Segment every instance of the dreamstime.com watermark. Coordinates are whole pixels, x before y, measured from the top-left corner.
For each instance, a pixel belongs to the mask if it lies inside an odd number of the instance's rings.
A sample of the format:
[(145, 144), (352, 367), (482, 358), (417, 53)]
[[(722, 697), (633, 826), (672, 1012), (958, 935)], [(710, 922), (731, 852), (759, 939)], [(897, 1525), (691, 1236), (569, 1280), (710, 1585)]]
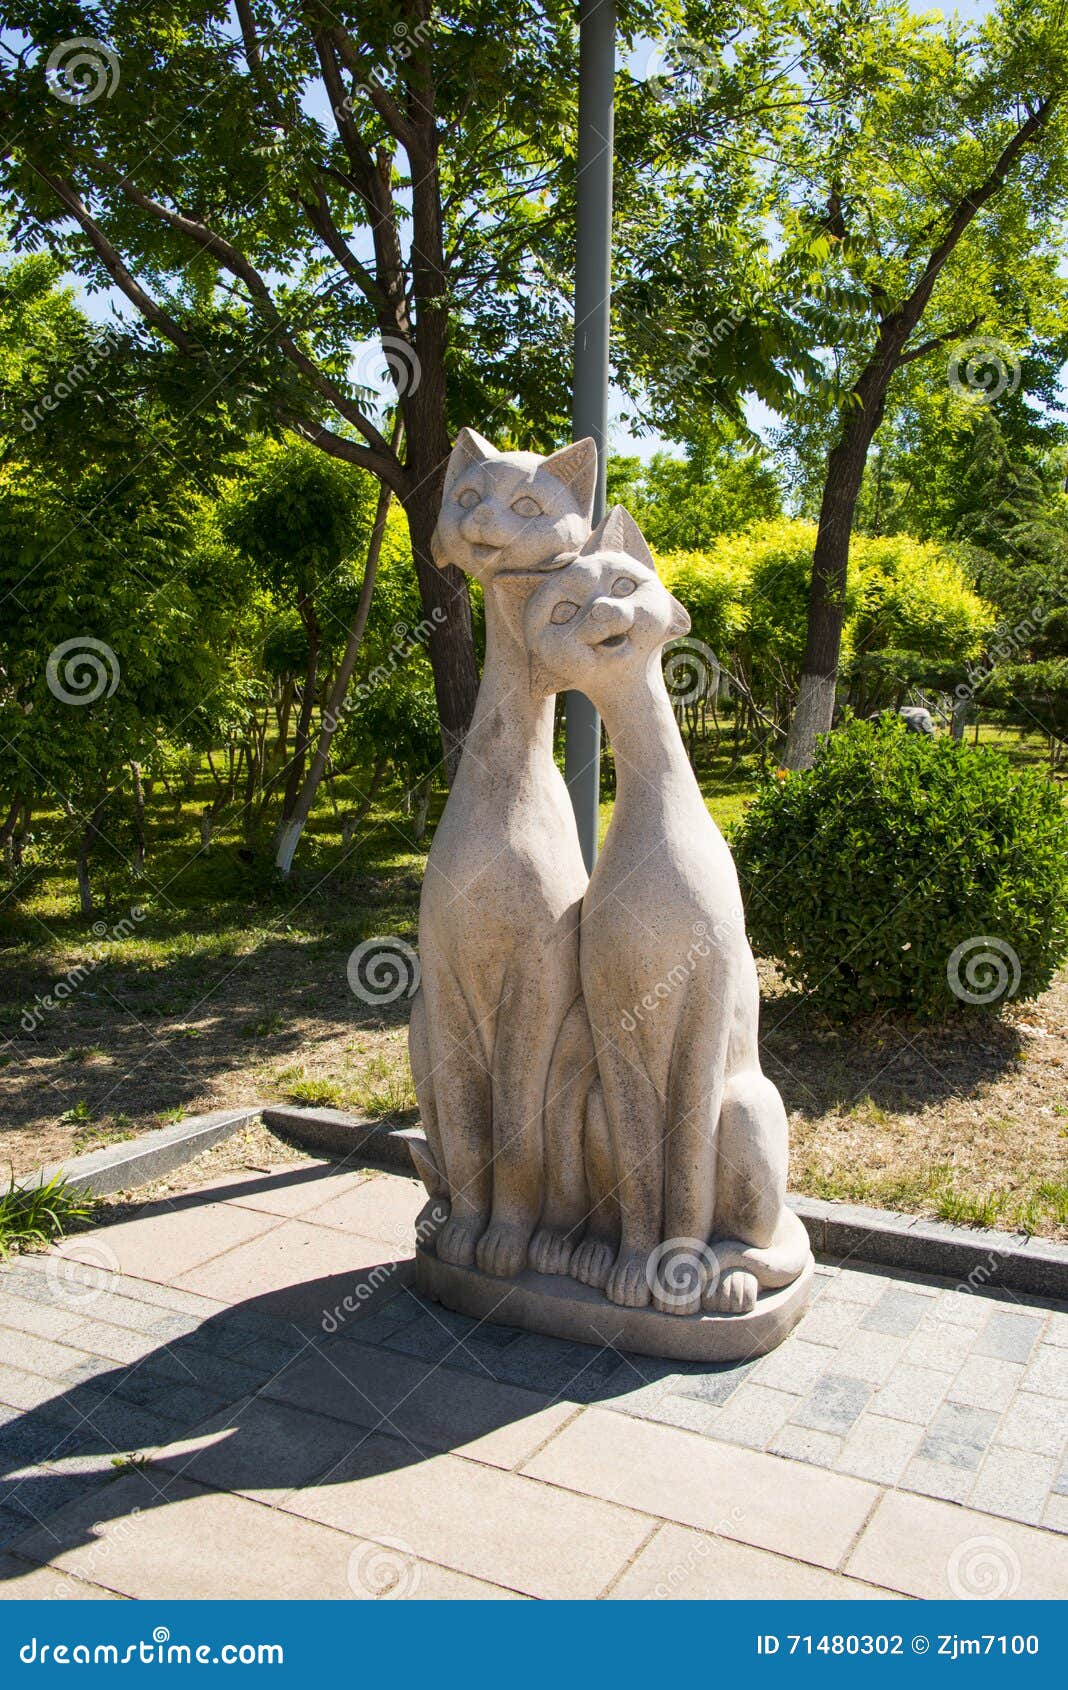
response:
[(676, 712), (714, 695), (718, 691), (721, 671), (718, 658), (707, 644), (694, 636), (686, 635), (670, 641), (664, 649), (663, 662), (664, 681), (669, 697)]
[(72, 997), (93, 974), (108, 961), (107, 945), (129, 938), (145, 918), (146, 912), (140, 905), (131, 906), (130, 915), (111, 925), (102, 921), (93, 922), (92, 931), (95, 938), (106, 943), (99, 944), (91, 950), (87, 958), (79, 962), (46, 993), (37, 995), (32, 1006), (23, 1011), (20, 1024), (24, 1032), (31, 1033), (41, 1026), (46, 1016)]
[(335, 732), (342, 717), (349, 714), (382, 685), (406, 662), (413, 652), (427, 643), (434, 628), (446, 620), (446, 613), (440, 605), (436, 607), (413, 628), (402, 622), (395, 623), (393, 631), (394, 642), (386, 659), (375, 666), (351, 692), (338, 712), (325, 711), (322, 723), (331, 734)]
[(356, 387), (375, 388), (384, 375), (391, 379), (397, 396), (402, 398), (415, 393), (422, 379), (422, 368), (417, 352), (410, 342), (399, 336), (384, 335), (368, 342), (356, 352), (350, 368), (351, 379)]
[(994, 935), (977, 935), (962, 941), (951, 953), (947, 963), (947, 980), (953, 994), (962, 1002), (982, 1006), (1015, 996), (1021, 982), (1021, 962), (1016, 950), (1006, 941)]
[(1022, 1574), (1021, 1564), (1015, 1550), (1003, 1539), (996, 1536), (978, 1536), (960, 1543), (953, 1551), (947, 1564), (946, 1576), (950, 1592), (958, 1599), (983, 1600), (1001, 1600), (1011, 1598), (1018, 1588)]
[(360, 1543), (350, 1554), (347, 1567), (347, 1583), (355, 1596), (369, 1596), (379, 1599), (411, 1599), (417, 1594), (421, 1570), (413, 1548), (401, 1540), (383, 1537), (374, 1542)]
[(92, 704), (103, 697), (110, 698), (118, 688), (121, 672), (117, 656), (111, 647), (95, 637), (78, 635), (62, 642), (51, 651), (46, 662), (46, 681), (49, 689), (59, 702), (80, 707)]
[(1018, 355), (1003, 342), (991, 337), (976, 337), (965, 341), (953, 349), (948, 364), (948, 385), (957, 400), (970, 407), (986, 406), (1007, 394), (1014, 394), (1020, 386), (1021, 367)]
[[(384, 1286), (392, 1282), (402, 1264), (395, 1262), (378, 1264), (361, 1277), (351, 1293), (347, 1294), (333, 1309), (323, 1311), (320, 1324), (322, 1331), (328, 1335), (334, 1335), (345, 1325), (348, 1318), (360, 1314)], [(449, 1206), (443, 1199), (435, 1198), (421, 1214), (415, 1226), (416, 1246), (420, 1247), (431, 1241), (449, 1216)], [(410, 1248), (411, 1234), (406, 1228), (403, 1237), (397, 1239), (397, 1246), (407, 1253)]]
[(23, 431), (28, 434), (33, 433), (49, 414), (56, 410), (60, 402), (74, 395), (114, 353), (122, 343), (118, 329), (108, 328), (100, 340), (92, 346), (83, 359), (73, 364), (52, 386), (44, 395), (23, 409), (20, 420)]
[(646, 1266), (646, 1282), (660, 1310), (683, 1310), (700, 1298), (707, 1287), (718, 1285), (720, 1277), (719, 1259), (708, 1243), (696, 1238), (680, 1237), (666, 1240), (655, 1248), (649, 1257)]
[(53, 1644), (33, 1637), (19, 1648), (19, 1660), (24, 1665), (84, 1665), (92, 1667), (134, 1665), (154, 1666), (227, 1665), (284, 1665), (284, 1647), (277, 1643), (260, 1643), (188, 1644), (172, 1642), (169, 1628), (157, 1625), (151, 1637), (125, 1645), (94, 1643)]
[(955, 687), (953, 696), (961, 705), (970, 702), (981, 685), (996, 670), (998, 663), (1010, 663), (1019, 658), (1028, 650), (1048, 617), (1050, 609), (1040, 601), (1036, 601), (1021, 620), (1010, 628), (1000, 623), (987, 643), (982, 659), (978, 662), (968, 661), (966, 665), (966, 680)]
[(661, 1600), (670, 1599), (685, 1585), (692, 1575), (715, 1549), (717, 1536), (736, 1537), (739, 1527), (744, 1521), (744, 1511), (736, 1505), (711, 1527), (712, 1536), (697, 1537), (685, 1555), (676, 1562), (652, 1590), (646, 1599)]
[(101, 98), (110, 99), (118, 88), (120, 81), (120, 61), (118, 55), (101, 40), (91, 38), (68, 38), (56, 44), (50, 52), (45, 65), (45, 79), (51, 95), (64, 104), (77, 108), (88, 106)]
[(418, 989), (421, 977), (421, 967), (417, 951), (404, 940), (395, 935), (380, 935), (364, 940), (354, 948), (348, 959), (346, 970), (349, 986), (355, 996), (370, 1006), (379, 1007), (393, 1003), (402, 997), (412, 998)]
[(692, 931), (694, 937), (682, 961), (675, 964), (664, 979), (659, 981), (621, 1017), (620, 1026), (624, 1032), (633, 1032), (646, 1015), (652, 1013), (695, 974), (698, 962), (711, 955), (712, 941), (720, 942), (740, 929), (744, 930), (744, 913), (740, 907), (726, 918), (715, 923), (711, 931), (711, 940), (707, 925), (699, 921), (693, 924)]

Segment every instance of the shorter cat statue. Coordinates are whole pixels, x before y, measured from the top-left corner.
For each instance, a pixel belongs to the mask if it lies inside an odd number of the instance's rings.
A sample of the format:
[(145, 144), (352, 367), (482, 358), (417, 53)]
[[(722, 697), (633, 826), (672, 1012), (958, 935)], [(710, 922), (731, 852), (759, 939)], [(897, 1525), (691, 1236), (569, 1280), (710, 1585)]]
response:
[(534, 694), (580, 689), (603, 715), (614, 757), (617, 792), (612, 822), (583, 899), (579, 943), (582, 992), (592, 1030), (607, 1127), (612, 1191), (593, 1191), (592, 1199), (618, 1203), (619, 1247), (598, 1227), (571, 1252), (570, 1273), (617, 1304), (675, 1314), (748, 1314), (762, 1291), (791, 1285), (812, 1261), (805, 1228), (785, 1205), (788, 1123), (779, 1092), (760, 1070), (757, 1046), (759, 991), (754, 961), (745, 934), (737, 876), (726, 842), (710, 817), (683, 745), (661, 669), (661, 648), (690, 629), (689, 616), (658, 579), (652, 556), (632, 518), (617, 506), (564, 568), (535, 582), (515, 578)]

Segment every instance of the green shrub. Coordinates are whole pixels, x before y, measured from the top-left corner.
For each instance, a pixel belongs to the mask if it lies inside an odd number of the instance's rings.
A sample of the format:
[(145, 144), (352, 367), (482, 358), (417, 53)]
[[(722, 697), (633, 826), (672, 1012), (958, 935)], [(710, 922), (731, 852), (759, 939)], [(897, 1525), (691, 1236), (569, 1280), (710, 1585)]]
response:
[(1068, 819), (1054, 786), (1040, 774), (1014, 771), (1000, 752), (906, 734), (898, 721), (857, 722), (821, 740), (813, 769), (789, 774), (779, 770), (744, 816), (733, 840), (754, 948), (779, 960), (787, 977), (835, 1016), (898, 1008), (931, 1019), (972, 1005), (998, 1009), (1009, 999), (1031, 998), (1046, 988), (1068, 952)]

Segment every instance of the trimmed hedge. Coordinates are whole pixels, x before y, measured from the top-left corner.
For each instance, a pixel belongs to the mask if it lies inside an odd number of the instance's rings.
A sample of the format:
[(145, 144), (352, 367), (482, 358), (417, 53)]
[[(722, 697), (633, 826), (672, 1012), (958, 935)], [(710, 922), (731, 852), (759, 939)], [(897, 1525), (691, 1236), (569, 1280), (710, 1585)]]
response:
[(935, 1019), (961, 1009), (1000, 1007), (1043, 992), (1068, 953), (1068, 818), (1055, 786), (1039, 772), (1015, 772), (1000, 751), (907, 734), (896, 720), (854, 723), (821, 739), (813, 769), (773, 776), (743, 818), (732, 840), (755, 950), (778, 960), (787, 978), (836, 1017), (892, 1008)]

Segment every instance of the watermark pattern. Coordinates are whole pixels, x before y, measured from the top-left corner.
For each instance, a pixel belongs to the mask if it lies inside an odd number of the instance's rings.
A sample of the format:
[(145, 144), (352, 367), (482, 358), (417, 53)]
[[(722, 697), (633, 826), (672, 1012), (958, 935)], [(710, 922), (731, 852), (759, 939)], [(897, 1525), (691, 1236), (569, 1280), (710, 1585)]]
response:
[(46, 680), (50, 691), (61, 703), (79, 706), (90, 705), (103, 697), (112, 697), (120, 682), (120, 666), (115, 652), (104, 642), (91, 636), (76, 636), (58, 644), (49, 654), (46, 664)]
[(668, 1600), (683, 1587), (702, 1562), (714, 1550), (716, 1537), (723, 1536), (730, 1537), (735, 1536), (744, 1519), (744, 1514), (740, 1507), (736, 1505), (709, 1529), (712, 1535), (696, 1537), (684, 1556), (675, 1563), (649, 1594), (647, 1599)]
[(116, 91), (120, 81), (120, 60), (113, 50), (97, 38), (78, 38), (62, 40), (51, 51), (46, 62), (45, 77), (50, 92), (55, 98), (68, 105), (79, 108), (92, 104), (101, 98), (109, 99)]
[(101, 1582), (96, 1576), (110, 1557), (114, 1549), (133, 1536), (138, 1528), (142, 1511), (139, 1506), (133, 1506), (125, 1516), (109, 1523), (95, 1521), (89, 1529), (90, 1541), (85, 1550), (76, 1562), (66, 1564), (63, 1569), (67, 1579), (57, 1576), (55, 1591), (50, 1591), (49, 1600), (79, 1600), (80, 1596), (75, 1587), (80, 1583), (91, 1585)]
[(720, 667), (717, 657), (706, 643), (692, 636), (683, 636), (669, 642), (664, 649), (663, 673), (668, 693), (677, 711), (715, 694), (719, 687)]
[[(79, 962), (45, 994), (37, 994), (32, 1006), (22, 1012), (20, 1024), (24, 1032), (31, 1033), (43, 1024), (45, 1017), (74, 995), (89, 977), (108, 960), (106, 945), (98, 944), (90, 952), (87, 958)], [(100, 920), (93, 923), (92, 932), (96, 940), (111, 943), (129, 938), (144, 919), (146, 912), (141, 905), (131, 906), (130, 914), (111, 926)]]
[[(345, 1325), (348, 1319), (361, 1313), (383, 1288), (393, 1282), (404, 1262), (379, 1263), (362, 1276), (351, 1291), (332, 1309), (324, 1309), (320, 1323), (322, 1331), (328, 1335), (334, 1335)], [(435, 1198), (421, 1215), (415, 1227), (415, 1241), (417, 1247), (425, 1245), (449, 1217), (449, 1204), (443, 1199)], [(395, 1238), (396, 1246), (407, 1257), (411, 1247), (411, 1230), (406, 1228)]]
[(362, 80), (355, 83), (351, 90), (335, 109), (335, 115), (351, 113), (355, 101), (360, 98), (370, 98), (373, 102), (376, 91), (385, 92), (387, 78), (396, 74), (399, 68), (433, 33), (433, 19), (421, 19), (413, 28), (401, 20), (393, 25), (394, 42), (385, 50), (381, 64), (370, 66)]
[(685, 80), (702, 86), (717, 74), (719, 69), (719, 56), (716, 50), (707, 43), (688, 35), (680, 35), (669, 41), (661, 41), (654, 43), (645, 61), (641, 78), (657, 101), (668, 102), (676, 92), (681, 81)]
[(955, 687), (953, 696), (959, 705), (968, 704), (984, 681), (993, 673), (999, 663), (1012, 663), (1027, 652), (1046, 621), (1051, 607), (1044, 605), (1040, 599), (1032, 605), (1025, 616), (1011, 628), (1003, 623), (999, 624), (987, 643), (982, 659), (978, 662), (968, 661), (966, 665), (966, 680)]
[(360, 1543), (350, 1554), (347, 1566), (347, 1582), (354, 1595), (393, 1599), (409, 1599), (415, 1596), (420, 1582), (420, 1568), (413, 1549), (401, 1540), (384, 1537), (377, 1542)]
[(120, 1263), (114, 1251), (102, 1239), (91, 1237), (80, 1241), (81, 1260), (50, 1253), (45, 1260), (44, 1278), (54, 1301), (68, 1309), (87, 1306), (112, 1287), (115, 1276), (120, 1273)]
[[(709, 930), (705, 923), (698, 921), (692, 927), (693, 939), (683, 960), (673, 966), (664, 979), (657, 981), (653, 987), (621, 1017), (620, 1026), (624, 1032), (633, 1032), (646, 1015), (652, 1013), (694, 975), (698, 962), (710, 956), (712, 947), (709, 941)], [(744, 927), (744, 912), (740, 906), (726, 918), (715, 923), (711, 932), (712, 940), (719, 942)]]
[(395, 623), (393, 631), (394, 642), (386, 659), (375, 666), (351, 692), (339, 712), (324, 711), (323, 722), (330, 734), (335, 732), (342, 715), (346, 715), (355, 710), (362, 701), (370, 696), (399, 669), (413, 652), (426, 644), (433, 630), (445, 620), (446, 614), (442, 607), (436, 605), (429, 616), (425, 617), (413, 628), (402, 622)]
[(1016, 393), (1021, 377), (1020, 360), (1014, 351), (1002, 342), (988, 337), (976, 337), (963, 342), (951, 354), (948, 366), (948, 380), (951, 391), (963, 403), (970, 406), (990, 405), (1007, 393)]
[(388, 1005), (403, 997), (413, 997), (420, 983), (421, 971), (418, 955), (412, 946), (395, 934), (371, 937), (357, 945), (349, 956), (346, 971), (350, 988), (355, 996), (365, 1003), (374, 1006)]
[(1010, 944), (996, 936), (978, 935), (961, 942), (952, 952), (947, 962), (947, 980), (953, 994), (963, 1002), (975, 1005), (987, 1005), (1016, 994), (1021, 981), (1021, 966), (1018, 954)]
[(997, 1600), (1011, 1598), (1015, 1593), (1021, 1580), (1021, 1567), (1017, 1554), (1005, 1540), (995, 1536), (980, 1536), (964, 1541), (955, 1548), (947, 1565), (947, 1581), (952, 1594), (959, 1599)]
[(54, 412), (61, 401), (70, 397), (112, 356), (122, 341), (117, 329), (108, 328), (100, 340), (93, 345), (83, 359), (71, 366), (42, 397), (24, 408), (20, 418), (23, 431), (31, 435), (44, 420), (45, 416)]
[(683, 1309), (699, 1299), (706, 1285), (718, 1283), (720, 1272), (718, 1258), (707, 1242), (696, 1238), (681, 1237), (667, 1240), (657, 1246), (649, 1256), (646, 1266), (646, 1277), (649, 1288), (661, 1309)]
[(410, 342), (398, 336), (385, 335), (367, 343), (355, 356), (351, 372), (354, 385), (364, 388), (376, 388), (385, 377), (391, 378), (397, 396), (402, 397), (415, 393), (420, 385), (422, 370), (418, 354)]

